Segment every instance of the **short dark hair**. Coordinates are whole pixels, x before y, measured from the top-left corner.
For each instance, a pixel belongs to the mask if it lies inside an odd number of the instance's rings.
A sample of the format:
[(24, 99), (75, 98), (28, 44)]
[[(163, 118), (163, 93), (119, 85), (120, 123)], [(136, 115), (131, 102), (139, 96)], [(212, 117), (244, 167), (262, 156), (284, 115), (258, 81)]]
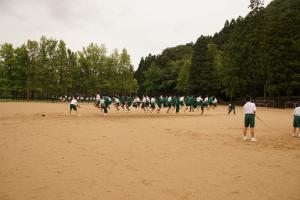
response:
[(247, 95), (246, 98), (246, 100), (248, 103), (251, 99), (251, 97)]

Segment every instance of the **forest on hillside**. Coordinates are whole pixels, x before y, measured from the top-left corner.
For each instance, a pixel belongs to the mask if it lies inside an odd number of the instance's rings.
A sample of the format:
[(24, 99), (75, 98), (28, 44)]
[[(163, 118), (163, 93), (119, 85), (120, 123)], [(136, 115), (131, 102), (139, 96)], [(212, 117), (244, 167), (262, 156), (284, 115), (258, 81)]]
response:
[(149, 55), (141, 59), (139, 66), (134, 76), (138, 83), (138, 90), (139, 94), (148, 93), (155, 95), (160, 94), (181, 94), (206, 95), (216, 95), (224, 99), (237, 98), (249, 95), (256, 97), (262, 97), (295, 96), (300, 95), (300, 0), (273, 0), (265, 9), (260, 0), (251, 0), (250, 3), (251, 12), (245, 17), (239, 17), (230, 21), (226, 21), (224, 26), (221, 31), (211, 36), (200, 36), (196, 42), (165, 49), (160, 55)]

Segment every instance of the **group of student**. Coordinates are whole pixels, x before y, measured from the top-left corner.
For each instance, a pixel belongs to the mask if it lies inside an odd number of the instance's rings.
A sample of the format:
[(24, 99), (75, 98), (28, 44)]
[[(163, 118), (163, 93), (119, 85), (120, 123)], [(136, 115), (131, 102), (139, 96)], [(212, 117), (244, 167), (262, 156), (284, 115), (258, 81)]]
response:
[(55, 97), (57, 96), (52, 95), (51, 100), (53, 103), (58, 100), (60, 102), (64, 102), (73, 100), (74, 97), (77, 101), (78, 102), (88, 102), (86, 103), (94, 102), (96, 99), (96, 97), (85, 97), (81, 96), (73, 97), (65, 95), (66, 96)]
[[(150, 97), (144, 94), (142, 97), (136, 96), (133, 98), (130, 96), (120, 96), (116, 95), (112, 98), (108, 96), (102, 96), (98, 93), (96, 93), (95, 101), (94, 105), (98, 108), (107, 116), (108, 110), (112, 107), (114, 107), (116, 111), (123, 110), (131, 111), (131, 107), (137, 108), (141, 108), (145, 112), (151, 113), (155, 112), (159, 114), (162, 108), (166, 108), (168, 113), (175, 111), (175, 113), (179, 113), (180, 109), (185, 106), (184, 112), (188, 111), (193, 113), (197, 108), (197, 110), (201, 109), (201, 114), (203, 114), (205, 108), (209, 109), (217, 107), (217, 98), (212, 96), (210, 97), (206, 96), (203, 100), (201, 96), (196, 97), (192, 96), (164, 96), (162, 95), (158, 97)], [(79, 115), (77, 108), (79, 105), (76, 97), (73, 97), (70, 104), (70, 115), (73, 109), (77, 112), (77, 115)]]
[[(211, 97), (206, 96), (203, 100), (201, 96), (197, 97), (191, 96), (165, 96), (161, 95), (160, 97), (148, 97), (147, 95), (143, 95), (141, 100), (137, 95), (133, 99), (129, 96), (126, 97), (122, 96), (115, 96), (111, 98), (107, 96), (103, 96), (101, 97), (99, 93), (97, 93), (95, 99), (96, 100), (94, 105), (102, 111), (107, 115), (108, 109), (112, 106), (118, 111), (121, 109), (130, 111), (131, 107), (144, 109), (144, 112), (149, 112), (151, 113), (156, 111), (158, 115), (162, 108), (167, 108), (167, 113), (173, 112), (175, 109), (177, 114), (178, 112), (179, 114), (180, 108), (185, 107), (184, 112), (188, 111), (193, 112), (197, 109), (201, 109), (201, 114), (203, 114), (205, 108), (209, 109), (217, 107), (217, 101), (216, 97), (211, 96)], [(243, 107), (244, 113), (244, 119), (243, 140), (245, 141), (250, 140), (252, 143), (257, 141), (254, 135), (255, 119), (259, 117), (256, 116), (256, 108), (255, 104), (251, 102), (251, 98), (247, 95), (246, 101)], [(294, 128), (292, 136), (296, 137), (300, 137), (300, 105), (294, 109), (293, 116), (293, 128)], [(76, 110), (78, 117), (79, 115), (77, 108), (79, 105), (76, 98), (74, 96), (70, 104), (70, 115), (71, 115), (72, 110)], [(228, 115), (233, 111), (235, 115), (235, 106), (233, 102), (230, 102), (228, 109)], [(247, 137), (247, 131), (250, 126), (251, 137)]]
[(155, 111), (158, 115), (162, 108), (167, 108), (167, 113), (173, 112), (175, 110), (176, 113), (179, 113), (180, 109), (185, 106), (184, 112), (188, 110), (193, 113), (195, 109), (201, 108), (201, 114), (203, 114), (205, 108), (210, 109), (211, 107), (214, 108), (217, 106), (217, 99), (214, 97), (208, 97), (208, 96), (204, 99), (201, 98), (201, 96), (197, 97), (190, 96), (184, 97), (186, 96), (164, 96), (162, 95), (158, 97), (150, 97), (144, 94), (142, 97), (136, 96), (133, 98), (130, 96), (120, 96), (116, 95), (112, 98), (105, 96), (100, 97), (100, 95), (96, 93), (96, 99), (95, 106), (103, 110), (104, 114), (108, 114), (108, 109), (112, 106), (118, 111), (122, 109), (125, 110), (130, 111), (131, 107), (137, 108), (141, 108), (145, 112), (149, 112), (151, 113)]

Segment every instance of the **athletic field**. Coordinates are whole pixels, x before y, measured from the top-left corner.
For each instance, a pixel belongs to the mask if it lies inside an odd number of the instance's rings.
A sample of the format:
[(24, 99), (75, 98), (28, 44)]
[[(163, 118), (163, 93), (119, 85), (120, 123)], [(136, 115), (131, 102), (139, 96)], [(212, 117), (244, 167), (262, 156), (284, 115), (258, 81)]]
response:
[(263, 200), (293, 200), (300, 199), (300, 138), (292, 138), (292, 110), (257, 108), (257, 114), (264, 122), (256, 120), (256, 143), (242, 141), (243, 114), (241, 107), (237, 107), (237, 115), (227, 115), (227, 107), (219, 106), (214, 110), (205, 110), (203, 117), (198, 110), (194, 113), (166, 114), (164, 109), (160, 115), (145, 113), (140, 109), (134, 109), (130, 112), (109, 110), (108, 116), (104, 116), (91, 104), (83, 104), (79, 110), (81, 117), (68, 115), (69, 104), (57, 103), (0, 103), (0, 200), (105, 200), (109, 199), (126, 200), (197, 200), (201, 199), (216, 200), (224, 199)]

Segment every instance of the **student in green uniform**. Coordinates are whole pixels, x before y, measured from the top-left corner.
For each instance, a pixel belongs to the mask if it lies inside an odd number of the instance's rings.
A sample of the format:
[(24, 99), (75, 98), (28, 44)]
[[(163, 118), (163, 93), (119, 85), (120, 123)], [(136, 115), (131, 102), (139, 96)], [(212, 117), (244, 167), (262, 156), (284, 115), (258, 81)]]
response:
[(126, 101), (126, 108), (129, 112), (130, 111), (130, 107), (132, 104), (132, 100), (130, 96), (127, 96)]
[(188, 101), (190, 106), (189, 105), (190, 111), (188, 112), (193, 112), (194, 110), (194, 97), (193, 96), (189, 96), (189, 97)]
[(167, 108), (168, 106), (167, 102), (167, 98), (168, 97), (164, 96), (162, 98), (162, 104), (164, 108)]
[(156, 100), (153, 96), (150, 100), (150, 113), (152, 113), (155, 109), (156, 105), (155, 107), (156, 101)]
[(104, 115), (107, 115), (108, 113), (108, 108), (110, 101), (108, 97), (107, 96), (103, 96), (100, 101), (101, 103), (101, 107), (102, 107), (104, 111)]
[(189, 100), (189, 96), (186, 96), (184, 100), (185, 106), (184, 112), (186, 112), (186, 110), (188, 110), (190, 105)]
[(120, 107), (120, 101), (118, 96), (115, 96), (114, 98), (113, 96), (114, 106), (118, 112), (120, 110), (119, 105)]
[(123, 94), (121, 97), (120, 95), (120, 103), (123, 110), (124, 110), (125, 106), (125, 98)]
[(178, 114), (180, 109), (180, 100), (178, 96), (175, 96), (174, 98), (174, 102), (176, 110), (176, 114)]
[(183, 96), (182, 95), (179, 99), (180, 103), (180, 107), (183, 107), (184, 105), (184, 101), (185, 97)]
[(172, 96), (169, 96), (167, 100), (168, 110), (167, 108), (167, 112), (168, 114), (171, 109), (173, 105), (173, 100)]
[(197, 102), (196, 97), (193, 97), (193, 111), (191, 112), (195, 112), (194, 111), (197, 107), (198, 106)]
[(215, 109), (217, 106), (217, 98), (215, 97), (213, 97), (213, 103), (212, 101), (213, 105), (213, 109)]
[(140, 107), (140, 102), (141, 104), (140, 99), (138, 96), (134, 96), (136, 97), (134, 98), (132, 106), (136, 108)]
[(234, 115), (235, 113), (235, 105), (233, 101), (232, 100), (228, 106), (228, 116), (233, 110)]
[(208, 98), (208, 105), (207, 110), (209, 110), (213, 105), (213, 97), (212, 96)]
[(76, 99), (76, 97), (73, 97), (70, 103), (70, 112), (69, 112), (71, 116), (72, 109), (73, 110), (75, 110), (77, 114), (77, 116), (80, 116), (78, 111), (77, 107), (80, 108), (80, 107)]
[(158, 107), (156, 111), (157, 111), (157, 113), (158, 115), (160, 111), (162, 106), (163, 96), (158, 97), (156, 99), (156, 103)]
[[(249, 139), (250, 139), (251, 142), (255, 142), (257, 141), (255, 137), (254, 138), (254, 134), (255, 120), (256, 108), (255, 104), (251, 102), (251, 99), (248, 95), (246, 98), (246, 103), (243, 107), (245, 115), (244, 123), (244, 127), (243, 134), (244, 135), (243, 140), (245, 141)], [(251, 139), (246, 136), (247, 132), (247, 130), (250, 125), (251, 135)]]
[(293, 136), (295, 137), (297, 136), (296, 131), (298, 128), (298, 137), (300, 137), (300, 106), (297, 106), (294, 110), (293, 114), (294, 118), (293, 123), (294, 130), (293, 131)]

